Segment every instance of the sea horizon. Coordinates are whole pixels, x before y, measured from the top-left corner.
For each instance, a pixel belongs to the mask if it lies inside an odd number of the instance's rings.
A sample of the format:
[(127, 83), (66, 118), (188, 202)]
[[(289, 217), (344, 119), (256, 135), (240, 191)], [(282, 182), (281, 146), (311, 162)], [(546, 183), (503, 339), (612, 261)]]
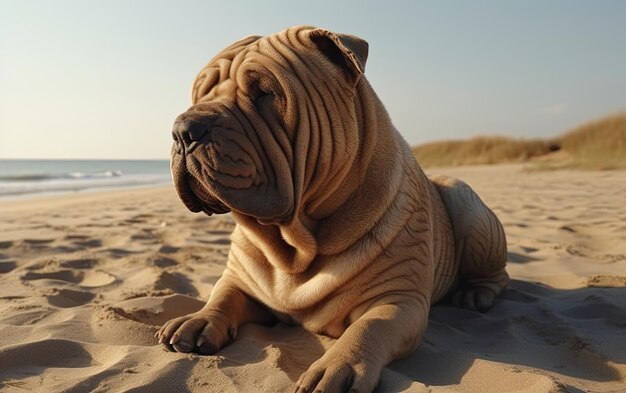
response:
[(100, 189), (107, 189), (130, 188), (166, 184), (171, 184), (171, 177), (168, 159), (35, 159), (1, 158), (0, 163), (0, 201), (9, 197), (16, 197), (33, 196), (54, 193), (69, 193)]

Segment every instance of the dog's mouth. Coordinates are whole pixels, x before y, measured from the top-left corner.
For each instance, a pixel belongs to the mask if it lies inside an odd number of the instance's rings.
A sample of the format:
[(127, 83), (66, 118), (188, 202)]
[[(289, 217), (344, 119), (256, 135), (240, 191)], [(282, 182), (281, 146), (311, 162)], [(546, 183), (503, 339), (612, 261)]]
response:
[(226, 206), (219, 200), (210, 194), (208, 191), (197, 179), (190, 175), (188, 175), (188, 181), (191, 190), (202, 211), (204, 211), (207, 215), (218, 214), (222, 214), (230, 212), (230, 208)]
[(203, 212), (210, 216), (213, 214), (222, 214), (230, 212), (230, 208), (213, 196), (210, 193), (197, 179), (188, 172), (184, 165), (178, 161), (173, 161), (172, 170), (172, 175), (177, 193), (182, 201), (189, 210), (193, 212)]

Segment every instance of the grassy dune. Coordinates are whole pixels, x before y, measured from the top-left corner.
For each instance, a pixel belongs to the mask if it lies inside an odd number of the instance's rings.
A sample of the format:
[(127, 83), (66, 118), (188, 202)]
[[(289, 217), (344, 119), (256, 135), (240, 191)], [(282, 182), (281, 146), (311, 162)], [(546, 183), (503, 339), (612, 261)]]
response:
[(432, 167), (508, 163), (531, 162), (536, 169), (574, 168), (593, 169), (626, 169), (626, 113), (622, 113), (585, 124), (567, 132), (560, 136), (549, 140), (523, 140), (497, 136), (485, 137), (477, 137), (466, 140), (443, 141), (424, 144), (413, 148), (413, 152), (422, 167)]

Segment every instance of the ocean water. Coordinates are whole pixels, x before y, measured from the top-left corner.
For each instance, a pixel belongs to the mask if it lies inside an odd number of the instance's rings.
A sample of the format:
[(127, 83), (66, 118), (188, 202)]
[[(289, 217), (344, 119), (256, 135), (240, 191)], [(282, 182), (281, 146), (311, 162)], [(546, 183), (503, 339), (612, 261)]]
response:
[(10, 160), (0, 159), (0, 198), (11, 196), (15, 197), (48, 193), (76, 192), (87, 190), (121, 188), (167, 184), (171, 184), (171, 178), (168, 160)]

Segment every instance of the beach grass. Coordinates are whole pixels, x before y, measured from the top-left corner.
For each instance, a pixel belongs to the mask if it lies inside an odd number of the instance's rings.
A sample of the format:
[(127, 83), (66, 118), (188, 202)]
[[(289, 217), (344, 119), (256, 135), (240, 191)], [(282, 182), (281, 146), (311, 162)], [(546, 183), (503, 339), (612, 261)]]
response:
[(441, 141), (423, 144), (413, 148), (413, 152), (422, 167), (435, 167), (511, 163), (531, 163), (530, 169), (563, 169), (567, 168), (586, 169), (626, 169), (626, 113), (620, 113), (581, 125), (553, 139), (537, 139), (527, 140), (496, 136), (480, 136), (465, 140)]

